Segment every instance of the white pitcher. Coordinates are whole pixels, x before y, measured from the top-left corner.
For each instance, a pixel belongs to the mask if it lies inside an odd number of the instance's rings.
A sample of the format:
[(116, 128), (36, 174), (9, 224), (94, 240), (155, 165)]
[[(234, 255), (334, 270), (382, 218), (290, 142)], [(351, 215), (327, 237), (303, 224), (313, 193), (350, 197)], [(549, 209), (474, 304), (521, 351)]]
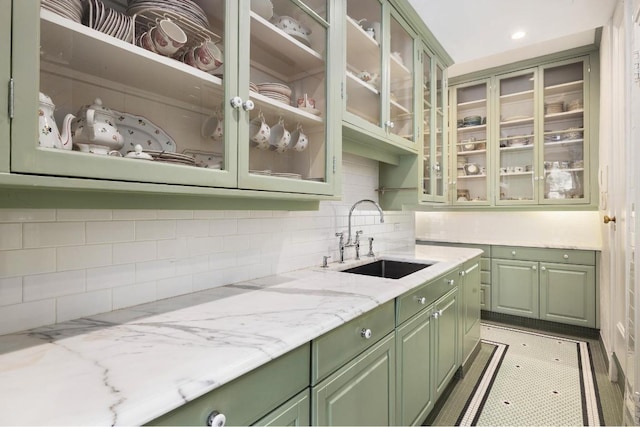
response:
[(55, 106), (50, 97), (40, 92), (39, 95), (39, 108), (38, 112), (39, 118), (39, 126), (38, 132), (39, 140), (39, 147), (58, 148), (72, 150), (72, 140), (70, 128), (71, 122), (75, 117), (71, 114), (67, 114), (63, 120), (62, 135), (59, 131), (54, 116)]

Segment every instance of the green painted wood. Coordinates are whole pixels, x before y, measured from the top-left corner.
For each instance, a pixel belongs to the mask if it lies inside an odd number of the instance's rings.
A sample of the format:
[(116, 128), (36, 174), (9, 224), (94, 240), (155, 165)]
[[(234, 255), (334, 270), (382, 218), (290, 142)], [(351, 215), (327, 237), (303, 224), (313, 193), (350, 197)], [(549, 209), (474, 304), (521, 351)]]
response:
[(539, 314), (539, 287), (538, 285), (539, 271), (537, 262), (500, 259), (492, 259), (491, 311), (525, 317), (538, 318)]
[(249, 425), (260, 419), (309, 386), (309, 370), (310, 346), (306, 344), (298, 348), (198, 398), (154, 420), (146, 425), (206, 425), (207, 416), (215, 410), (226, 415), (227, 425)]
[(493, 258), (552, 262), (556, 263), (590, 265), (595, 265), (596, 251), (571, 249), (543, 248), (506, 246), (493, 246)]
[(259, 426), (310, 426), (310, 389), (306, 389), (273, 411), (268, 415), (255, 423), (254, 425)]
[(490, 272), (490, 267), (491, 269), (490, 262), (490, 258), (486, 257), (482, 257), (481, 260), (481, 270), (486, 272)]
[(481, 310), (492, 311), (491, 300), (491, 285), (481, 284), (480, 292), (481, 296), (480, 298), (481, 300), (480, 306)]
[(548, 263), (540, 263), (540, 319), (594, 328), (596, 324), (595, 303), (596, 298), (595, 267), (591, 266), (584, 266)]
[[(11, 34), (12, 4), (12, 0), (0, 0), (0, 82), (0, 99), (5, 100), (9, 100), (9, 87), (8, 83), (11, 76)], [(0, 173), (9, 171), (10, 165), (10, 123), (8, 107), (9, 102), (2, 102), (0, 105)]]
[(478, 257), (465, 263), (461, 272), (465, 273), (459, 286), (461, 306), (461, 315), (460, 328), (462, 340), (462, 358), (460, 360), (463, 366), (475, 348), (479, 344), (480, 338), (481, 282), (480, 258)]
[(458, 289), (456, 288), (450, 292), (435, 304), (434, 310), (438, 312), (438, 317), (434, 319), (435, 342), (434, 349), (435, 354), (433, 356), (435, 364), (434, 372), (435, 378), (435, 392), (434, 399), (436, 400), (440, 397), (450, 381), (453, 377), (459, 365), (458, 354), (459, 339), (458, 332), (459, 307), (458, 306)]
[(396, 329), (396, 355), (397, 359), (396, 378), (396, 420), (395, 425), (420, 425), (434, 405), (433, 395), (432, 366), (430, 362), (432, 353), (432, 316), (431, 307), (428, 307)]
[[(396, 324), (400, 325), (419, 312), (446, 294), (457, 285), (460, 280), (459, 270), (457, 268), (435, 279), (431, 280), (425, 284), (406, 293), (396, 299), (396, 303), (397, 317)], [(424, 297), (425, 303), (421, 302)]]
[[(490, 285), (491, 283), (491, 274), (490, 270), (488, 271), (481, 271), (481, 283), (483, 284)], [(490, 263), (490, 260), (488, 259), (483, 259), (482, 262), (485, 262)]]
[[(311, 382), (313, 386), (357, 355), (381, 339), (395, 328), (394, 316), (395, 306), (394, 301), (390, 301), (356, 318), (313, 340), (311, 344), (312, 351), (311, 368)], [(364, 338), (361, 334), (362, 329), (371, 329), (372, 335), (370, 339)]]
[(390, 333), (376, 344), (337, 371), (325, 380), (312, 388), (312, 425), (322, 426), (345, 425), (357, 426), (362, 425), (393, 425), (395, 421), (395, 371), (396, 367), (395, 352), (395, 333)]
[[(418, 203), (421, 191), (421, 187), (415, 184), (419, 175), (420, 163), (418, 156), (414, 154), (401, 156), (399, 165), (393, 166), (382, 162), (379, 166), (379, 183), (380, 187), (379, 196), (379, 203), (384, 210), (402, 210), (406, 206), (412, 206)], [(385, 191), (386, 188), (390, 189)]]

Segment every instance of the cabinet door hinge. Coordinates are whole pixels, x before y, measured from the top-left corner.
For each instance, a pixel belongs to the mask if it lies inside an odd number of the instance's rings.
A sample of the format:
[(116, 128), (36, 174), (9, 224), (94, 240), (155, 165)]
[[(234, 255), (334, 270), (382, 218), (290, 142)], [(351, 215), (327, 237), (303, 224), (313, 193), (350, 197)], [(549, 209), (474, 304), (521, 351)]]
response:
[(334, 155), (332, 165), (333, 174), (337, 173), (336, 172), (336, 159)]
[(14, 82), (13, 78), (10, 78), (9, 82), (8, 93), (9, 97), (8, 102), (8, 111), (9, 119), (13, 119), (14, 117)]
[(341, 82), (340, 87), (340, 95), (341, 99), (344, 99), (344, 82)]

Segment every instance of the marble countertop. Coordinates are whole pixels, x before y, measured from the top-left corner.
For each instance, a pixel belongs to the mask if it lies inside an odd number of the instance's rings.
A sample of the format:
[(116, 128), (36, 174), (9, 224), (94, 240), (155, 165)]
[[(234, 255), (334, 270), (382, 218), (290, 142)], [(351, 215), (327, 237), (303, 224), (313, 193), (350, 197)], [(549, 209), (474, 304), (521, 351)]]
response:
[(420, 236), (416, 236), (416, 242), (429, 242), (448, 243), (471, 244), (510, 246), (531, 247), (557, 249), (563, 249), (590, 250), (599, 251), (603, 249), (594, 245), (578, 245), (567, 242), (551, 241), (552, 242), (530, 241), (508, 241), (497, 239), (493, 240), (489, 239), (476, 239), (472, 238), (458, 239), (443, 239)]
[(386, 253), (378, 258), (437, 263), (432, 266), (397, 280), (342, 273), (336, 270), (369, 262), (371, 258), (339, 264), (334, 263), (327, 269), (311, 268), (234, 284), (103, 314), (0, 337), (0, 425), (141, 425), (210, 391), (380, 305), (480, 254), (480, 250), (418, 245), (405, 249)]

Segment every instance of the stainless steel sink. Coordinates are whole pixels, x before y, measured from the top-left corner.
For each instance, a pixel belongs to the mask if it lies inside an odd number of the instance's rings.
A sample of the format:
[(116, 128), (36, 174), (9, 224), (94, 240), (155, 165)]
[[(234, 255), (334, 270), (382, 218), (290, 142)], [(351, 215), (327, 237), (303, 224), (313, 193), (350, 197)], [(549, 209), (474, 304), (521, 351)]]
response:
[(399, 279), (413, 273), (433, 265), (434, 264), (424, 264), (401, 261), (385, 260), (379, 260), (371, 263), (358, 266), (343, 270), (341, 272), (356, 274), (395, 279)]

